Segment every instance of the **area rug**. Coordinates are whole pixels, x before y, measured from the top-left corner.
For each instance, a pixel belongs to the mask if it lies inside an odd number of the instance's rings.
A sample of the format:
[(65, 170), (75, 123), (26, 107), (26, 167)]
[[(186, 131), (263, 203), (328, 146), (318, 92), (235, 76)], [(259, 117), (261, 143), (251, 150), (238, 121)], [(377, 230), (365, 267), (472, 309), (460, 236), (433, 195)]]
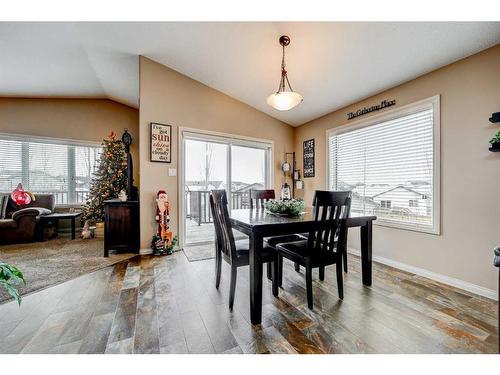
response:
[[(27, 286), (19, 288), (22, 295), (28, 294), (39, 290), (77, 277), (111, 265), (132, 257), (137, 254), (129, 253), (110, 254), (108, 258), (103, 258), (103, 239), (77, 239), (73, 240), (67, 239), (55, 239), (50, 241), (25, 244), (0, 246), (0, 260), (16, 266), (23, 272), (27, 282)], [(0, 293), (0, 303), (10, 300), (10, 296), (2, 289)]]
[(214, 244), (213, 243), (209, 244), (189, 246), (185, 246), (183, 249), (184, 253), (189, 261), (191, 262), (210, 259), (214, 258), (215, 256)]

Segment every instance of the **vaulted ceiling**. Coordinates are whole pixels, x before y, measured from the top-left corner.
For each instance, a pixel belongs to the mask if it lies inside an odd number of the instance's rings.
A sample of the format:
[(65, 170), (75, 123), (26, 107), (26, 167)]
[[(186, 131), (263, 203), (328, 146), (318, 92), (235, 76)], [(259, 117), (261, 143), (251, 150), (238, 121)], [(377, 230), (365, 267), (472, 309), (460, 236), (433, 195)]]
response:
[[(201, 22), (121, 23), (105, 22), (101, 23), (0, 23), (0, 96), (45, 97), (88, 97), (109, 98), (134, 107), (138, 107), (138, 55), (142, 55), (163, 64), (287, 123), (296, 126), (379, 92), (500, 43), (500, 22), (376, 22), (284, 22)], [(266, 105), (266, 97), (277, 89), (280, 75), (281, 47), (277, 40), (282, 33), (291, 36), (291, 44), (287, 49), (287, 67), (292, 87), (304, 96), (304, 102), (290, 111), (280, 112)]]

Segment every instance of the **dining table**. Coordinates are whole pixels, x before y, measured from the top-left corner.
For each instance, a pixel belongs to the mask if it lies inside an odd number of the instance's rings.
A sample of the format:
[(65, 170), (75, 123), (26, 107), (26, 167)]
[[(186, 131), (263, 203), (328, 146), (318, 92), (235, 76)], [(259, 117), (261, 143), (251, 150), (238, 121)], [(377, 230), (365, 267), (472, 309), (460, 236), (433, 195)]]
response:
[[(262, 263), (260, 259), (261, 252), (264, 246), (264, 238), (268, 237), (301, 233), (306, 233), (322, 225), (313, 219), (313, 208), (306, 208), (305, 212), (298, 216), (291, 217), (273, 214), (268, 212), (264, 209), (239, 209), (231, 210), (230, 219), (232, 228), (249, 236), (249, 242), (250, 316), (252, 325), (257, 325), (261, 323), (262, 317), (262, 280), (263, 274)], [(345, 222), (348, 228), (360, 227), (362, 275), (362, 283), (369, 287), (372, 283), (372, 225), (377, 216), (362, 216), (352, 212)]]

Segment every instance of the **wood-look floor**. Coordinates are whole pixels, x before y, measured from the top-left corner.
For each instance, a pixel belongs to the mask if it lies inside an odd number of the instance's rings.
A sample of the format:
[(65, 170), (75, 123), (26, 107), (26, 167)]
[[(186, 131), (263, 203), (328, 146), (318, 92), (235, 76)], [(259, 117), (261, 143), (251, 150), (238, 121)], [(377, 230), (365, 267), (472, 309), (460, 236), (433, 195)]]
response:
[(180, 252), (171, 256), (155, 258), (150, 256), (138, 257), (25, 297), (21, 309), (14, 303), (0, 304), (0, 353), (493, 353), (497, 352), (497, 311), (496, 302), (404, 272), (375, 263), (373, 287), (362, 287), (359, 258), (350, 255), (349, 263), (350, 269), (345, 278), (345, 298), (341, 302), (337, 297), (334, 266), (327, 269), (325, 282), (320, 282), (315, 273), (314, 290), (315, 311), (307, 309), (303, 273), (296, 273), (290, 263), (286, 263), (283, 286), (278, 300), (272, 296), (270, 281), (264, 280), (263, 303), (263, 323), (253, 328), (249, 322), (248, 268), (239, 269), (235, 306), (232, 313), (228, 308), (228, 266), (224, 265), (220, 291), (214, 288), (214, 260), (188, 262), (184, 254)]

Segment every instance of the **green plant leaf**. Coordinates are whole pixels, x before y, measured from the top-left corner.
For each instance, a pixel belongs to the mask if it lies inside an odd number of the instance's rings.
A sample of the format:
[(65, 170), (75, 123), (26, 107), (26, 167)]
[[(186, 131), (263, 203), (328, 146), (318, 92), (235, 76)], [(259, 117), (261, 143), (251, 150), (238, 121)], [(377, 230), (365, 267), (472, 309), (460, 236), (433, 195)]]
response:
[(20, 307), (21, 304), (21, 298), (16, 288), (7, 282), (2, 280), (0, 280), (0, 286), (2, 286), (17, 302)]

